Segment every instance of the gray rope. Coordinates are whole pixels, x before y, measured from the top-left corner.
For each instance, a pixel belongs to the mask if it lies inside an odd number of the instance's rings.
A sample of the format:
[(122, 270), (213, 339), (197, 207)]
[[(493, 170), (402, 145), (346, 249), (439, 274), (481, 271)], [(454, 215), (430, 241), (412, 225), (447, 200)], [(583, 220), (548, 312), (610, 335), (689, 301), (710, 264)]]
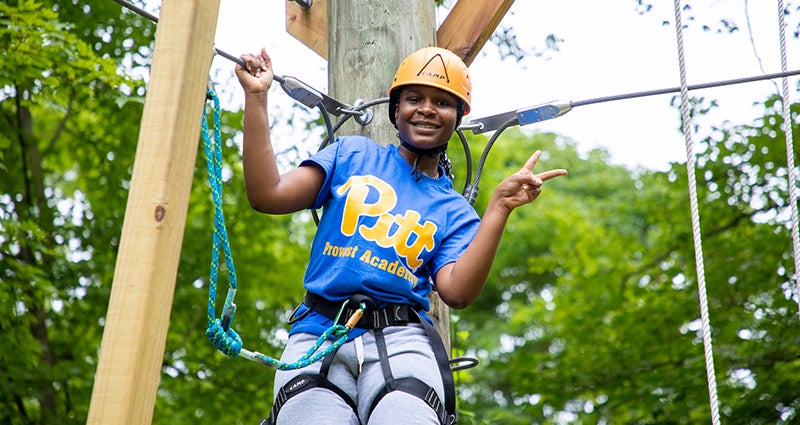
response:
[(717, 394), (709, 316), (704, 271), (703, 255), (698, 204), (696, 187), (695, 162), (691, 132), (691, 118), (689, 112), (688, 85), (686, 75), (685, 53), (684, 51), (680, 0), (674, 0), (680, 76), (680, 85), (682, 128), (684, 134), (686, 147), (688, 180), (690, 197), (691, 215), (700, 306), (705, 359), (712, 421), (713, 425), (720, 425), (719, 406)]
[[(791, 210), (792, 236), (792, 243), (795, 271), (796, 290), (794, 295), (798, 304), (798, 317), (800, 320), (800, 279), (797, 279), (798, 268), (800, 268), (800, 239), (798, 219), (797, 192), (796, 184), (797, 182), (797, 172), (794, 161), (794, 156), (792, 126), (792, 120), (790, 106), (791, 105), (789, 92), (788, 77), (781, 78), (782, 89), (783, 128), (785, 136), (787, 157), (788, 182)], [(778, 7), (781, 69), (787, 70), (787, 58), (785, 29), (786, 25), (785, 20), (785, 9), (783, 0), (778, 0)]]

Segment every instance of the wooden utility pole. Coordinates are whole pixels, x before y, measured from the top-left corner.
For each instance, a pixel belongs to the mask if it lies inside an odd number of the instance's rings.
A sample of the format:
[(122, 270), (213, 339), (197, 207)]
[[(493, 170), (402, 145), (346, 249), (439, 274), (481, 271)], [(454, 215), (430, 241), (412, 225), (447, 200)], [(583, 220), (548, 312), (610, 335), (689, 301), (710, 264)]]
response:
[[(435, 3), (431, 0), (415, 0), (380, 2), (357, 0), (328, 1), (328, 49), (329, 91), (333, 97), (343, 102), (353, 104), (357, 99), (370, 100), (386, 97), (397, 67), (408, 54), (420, 48), (436, 45)], [(339, 130), (339, 134), (362, 134), (383, 145), (390, 143), (398, 144), (397, 131), (388, 119), (388, 104), (382, 104), (373, 108), (374, 116), (372, 123), (363, 127), (354, 123)], [(434, 293), (431, 300), (431, 315), (444, 342), (449, 348), (449, 315), (446, 307)]]
[(99, 360), (87, 424), (151, 424), (162, 364), (193, 174), (195, 167), (202, 113), (212, 57), (220, 0), (163, 0), (148, 88), (141, 124), (130, 189)]

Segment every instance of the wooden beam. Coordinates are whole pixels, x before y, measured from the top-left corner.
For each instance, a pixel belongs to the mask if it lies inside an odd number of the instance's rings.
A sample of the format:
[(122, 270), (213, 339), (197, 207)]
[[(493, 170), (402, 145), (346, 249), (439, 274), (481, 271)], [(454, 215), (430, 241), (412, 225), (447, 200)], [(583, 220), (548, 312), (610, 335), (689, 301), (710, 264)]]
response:
[(208, 80), (219, 8), (219, 0), (163, 0), (149, 84), (145, 101), (132, 177), (99, 360), (87, 424), (151, 424), (156, 395), (160, 377), (193, 173), (195, 168), (202, 112)]
[[(436, 45), (449, 49), (462, 57), (466, 64), (470, 65), (478, 53), (494, 32), (497, 26), (511, 6), (515, 0), (459, 0), (453, 7), (445, 20), (437, 31), (437, 40)], [(311, 8), (304, 10), (294, 1), (286, 0), (286, 26), (287, 32), (324, 58), (328, 59), (328, 11), (327, 0), (314, 0)]]
[(437, 45), (452, 51), (461, 57), (469, 66), (485, 44), (494, 32), (497, 26), (515, 0), (459, 0), (453, 7), (437, 31)]
[(327, 0), (313, 0), (312, 7), (308, 9), (302, 9), (296, 1), (286, 0), (286, 28), (287, 32), (324, 58), (328, 59), (328, 31)]

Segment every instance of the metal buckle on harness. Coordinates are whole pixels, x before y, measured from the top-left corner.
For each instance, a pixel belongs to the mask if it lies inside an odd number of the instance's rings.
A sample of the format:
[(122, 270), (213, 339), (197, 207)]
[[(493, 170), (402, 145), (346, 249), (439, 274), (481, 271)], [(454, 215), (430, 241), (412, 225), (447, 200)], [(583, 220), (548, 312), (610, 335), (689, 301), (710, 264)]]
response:
[(286, 322), (287, 324), (291, 325), (301, 320), (307, 316), (312, 310), (313, 312), (313, 307), (309, 306), (305, 306), (308, 308), (304, 312), (299, 315), (296, 314), (299, 310), (302, 305), (305, 305), (301, 303), (296, 306), (289, 316)]

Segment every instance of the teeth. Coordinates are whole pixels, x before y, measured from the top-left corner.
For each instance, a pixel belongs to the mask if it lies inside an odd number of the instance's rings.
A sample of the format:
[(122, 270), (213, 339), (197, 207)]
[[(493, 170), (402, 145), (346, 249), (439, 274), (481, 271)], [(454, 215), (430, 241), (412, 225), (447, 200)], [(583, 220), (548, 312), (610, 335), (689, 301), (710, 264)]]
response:
[(428, 129), (433, 129), (437, 127), (433, 125), (423, 124), (419, 124), (416, 126)]

